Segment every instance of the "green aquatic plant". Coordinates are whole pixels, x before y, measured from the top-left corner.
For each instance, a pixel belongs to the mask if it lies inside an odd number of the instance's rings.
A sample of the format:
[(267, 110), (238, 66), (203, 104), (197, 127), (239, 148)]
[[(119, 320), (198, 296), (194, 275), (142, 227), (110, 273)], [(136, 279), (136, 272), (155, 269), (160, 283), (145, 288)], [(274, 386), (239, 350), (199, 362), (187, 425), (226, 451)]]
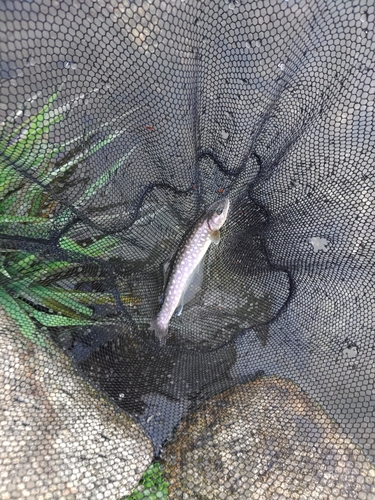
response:
[[(110, 293), (81, 291), (64, 287), (59, 281), (68, 275), (81, 283), (93, 281), (93, 277), (81, 272), (82, 260), (89, 263), (91, 259), (106, 260), (108, 253), (116, 248), (120, 243), (119, 239), (111, 236), (91, 238), (88, 244), (74, 239), (74, 234), (58, 237), (56, 258), (18, 248), (13, 244), (14, 238), (35, 238), (48, 240), (55, 228), (62, 228), (71, 220), (72, 209), (68, 207), (56, 211), (57, 201), (51, 194), (59, 188), (59, 181), (73, 175), (77, 168), (124, 132), (125, 128), (103, 137), (103, 132), (108, 125), (124, 118), (128, 113), (99, 126), (87, 136), (80, 135), (57, 145), (50, 143), (52, 128), (63, 122), (69, 105), (55, 107), (58, 93), (54, 93), (40, 110), (17, 126), (11, 119), (0, 126), (0, 236), (2, 241), (0, 251), (0, 303), (17, 324), (25, 337), (39, 344), (45, 345), (38, 325), (45, 327), (65, 327), (83, 326), (101, 323), (101, 318), (94, 315), (95, 305), (115, 306), (115, 299)], [(90, 183), (76, 200), (73, 208), (78, 209), (110, 182), (111, 178), (133, 151), (134, 147)], [(137, 300), (126, 294), (120, 294), (119, 299), (123, 304), (136, 304)], [(65, 259), (60, 258), (64, 253), (70, 257)], [(101, 278), (95, 277), (97, 283)]]
[(123, 500), (139, 500), (143, 499), (154, 500), (166, 500), (168, 497), (168, 491), (169, 483), (164, 479), (162, 466), (159, 462), (155, 462), (145, 472), (137, 488), (133, 491), (131, 495), (124, 498)]

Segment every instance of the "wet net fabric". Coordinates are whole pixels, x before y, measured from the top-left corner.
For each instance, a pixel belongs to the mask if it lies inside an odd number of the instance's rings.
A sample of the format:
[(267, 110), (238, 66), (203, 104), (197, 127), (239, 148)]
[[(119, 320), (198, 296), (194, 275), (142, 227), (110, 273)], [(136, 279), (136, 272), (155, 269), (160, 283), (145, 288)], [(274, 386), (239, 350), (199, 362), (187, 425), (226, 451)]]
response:
[[(318, 417), (298, 416), (299, 435), (316, 444), (325, 458), (330, 452), (326, 442), (346, 436), (370, 463), (375, 459), (374, 376), (374, 150), (374, 7), (372, 2), (251, 1), (51, 1), (0, 2), (1, 33), (0, 94), (1, 131), (0, 140), (0, 304), (25, 337), (39, 349), (54, 345), (68, 356), (76, 373), (120, 409), (132, 416), (151, 440), (157, 457), (161, 452), (171, 472), (182, 449), (163, 450), (166, 442), (176, 436), (175, 429), (187, 417), (181, 432), (188, 433), (201, 408), (225, 423), (248, 418), (249, 407), (274, 398), (280, 406), (265, 410), (266, 420), (282, 407), (281, 393), (290, 399), (298, 389), (323, 413)], [(227, 196), (232, 201), (220, 244), (209, 248), (198, 293), (170, 323), (166, 347), (159, 344), (148, 327), (160, 308), (164, 284), (163, 265), (172, 259), (188, 232), (214, 201)], [(281, 498), (289, 483), (281, 481), (278, 492), (231, 479), (239, 470), (212, 460), (215, 472), (229, 470), (228, 479), (219, 490), (189, 473), (172, 490), (173, 498)], [(363, 490), (356, 490), (356, 459), (349, 458), (353, 489), (337, 490), (329, 482), (319, 498), (375, 498), (363, 472)], [(274, 381), (248, 399), (236, 392), (264, 378)], [(287, 404), (273, 428), (291, 426)], [(255, 467), (264, 459), (258, 448), (252, 457)], [(288, 458), (278, 451), (278, 468)], [(223, 404), (229, 411), (223, 416), (215, 407)], [(214, 437), (203, 445), (217, 447)]]

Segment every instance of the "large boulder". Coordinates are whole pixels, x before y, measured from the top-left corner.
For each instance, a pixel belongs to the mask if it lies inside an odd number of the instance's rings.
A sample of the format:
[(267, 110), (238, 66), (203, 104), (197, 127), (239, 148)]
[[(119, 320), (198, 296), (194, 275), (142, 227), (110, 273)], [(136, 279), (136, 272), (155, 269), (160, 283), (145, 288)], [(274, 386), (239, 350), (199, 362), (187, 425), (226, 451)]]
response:
[(292, 382), (271, 377), (259, 379), (226, 391), (210, 400), (180, 426), (172, 443), (166, 447), (164, 459), (167, 479), (170, 483), (170, 499), (229, 500), (246, 499), (263, 500), (288, 498), (301, 500), (318, 499), (375, 499), (375, 469), (366, 459), (363, 454), (325, 413)]
[(138, 425), (123, 412), (118, 411), (105, 399), (75, 373), (68, 358), (50, 342), (46, 339), (46, 348), (35, 345), (25, 338), (14, 323), (0, 310), (0, 421), (0, 496), (1, 500), (26, 498), (30, 500), (39, 499), (111, 499), (116, 500), (132, 491), (153, 459), (153, 445)]

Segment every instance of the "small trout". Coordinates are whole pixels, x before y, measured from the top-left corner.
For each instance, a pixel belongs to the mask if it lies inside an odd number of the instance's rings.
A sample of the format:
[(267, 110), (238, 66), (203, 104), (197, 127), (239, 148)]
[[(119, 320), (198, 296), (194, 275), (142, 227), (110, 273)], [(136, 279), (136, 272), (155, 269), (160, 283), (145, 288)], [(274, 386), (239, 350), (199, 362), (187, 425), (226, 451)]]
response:
[(205, 214), (194, 227), (188, 237), (183, 247), (179, 250), (164, 293), (164, 301), (160, 311), (154, 320), (151, 321), (149, 329), (155, 332), (156, 336), (161, 343), (165, 343), (165, 338), (167, 335), (170, 320), (178, 306), (183, 300), (184, 295), (187, 288), (190, 284), (190, 280), (194, 272), (204, 257), (211, 243), (219, 244), (220, 238), (220, 229), (225, 222), (228, 214), (229, 206), (229, 199), (226, 198), (218, 201), (211, 205)]

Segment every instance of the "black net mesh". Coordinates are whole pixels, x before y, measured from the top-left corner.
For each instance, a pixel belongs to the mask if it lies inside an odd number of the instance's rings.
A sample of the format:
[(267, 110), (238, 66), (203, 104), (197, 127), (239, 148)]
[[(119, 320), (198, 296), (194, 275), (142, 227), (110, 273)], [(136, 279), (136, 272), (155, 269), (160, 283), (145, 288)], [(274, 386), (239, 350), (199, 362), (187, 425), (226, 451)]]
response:
[[(0, 278), (2, 377), (0, 457), (1, 498), (122, 498), (136, 488), (130, 498), (233, 499), (375, 498), (374, 277), (373, 271), (375, 218), (374, 195), (374, 4), (369, 1), (301, 1), (85, 0), (0, 1), (1, 48), (0, 141)], [(211, 245), (204, 259), (199, 287), (180, 315), (172, 316), (164, 345), (149, 328), (166, 297), (165, 263), (170, 261), (169, 281), (180, 247), (210, 205), (223, 197), (231, 200), (219, 245)]]

